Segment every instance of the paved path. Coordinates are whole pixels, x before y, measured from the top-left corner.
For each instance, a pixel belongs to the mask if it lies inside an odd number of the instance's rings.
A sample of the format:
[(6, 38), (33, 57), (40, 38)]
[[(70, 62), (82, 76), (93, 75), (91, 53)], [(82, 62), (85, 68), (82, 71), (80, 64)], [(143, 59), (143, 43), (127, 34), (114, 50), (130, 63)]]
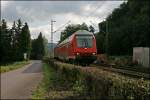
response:
[(33, 60), (31, 64), (24, 66), (26, 67), (19, 68), (19, 69), (8, 72), (1, 74), (1, 99), (30, 99), (32, 94), (32, 91), (35, 90), (36, 86), (38, 85), (42, 78), (42, 68), (41, 61), (37, 60)]

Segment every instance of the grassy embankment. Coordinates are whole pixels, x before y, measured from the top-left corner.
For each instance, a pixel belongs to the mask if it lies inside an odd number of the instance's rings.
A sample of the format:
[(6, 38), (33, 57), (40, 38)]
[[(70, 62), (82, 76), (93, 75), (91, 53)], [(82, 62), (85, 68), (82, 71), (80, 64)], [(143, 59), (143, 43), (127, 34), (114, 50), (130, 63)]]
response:
[(66, 90), (70, 87), (68, 87), (69, 83), (67, 83), (67, 81), (63, 79), (58, 75), (60, 73), (56, 73), (58, 72), (54, 69), (53, 68), (52, 66), (46, 63), (43, 63), (43, 78), (39, 85), (35, 91), (33, 91), (32, 95), (32, 99), (43, 99), (47, 98), (50, 99), (48, 98), (53, 99), (62, 99), (70, 97), (68, 96), (72, 96), (74, 95), (72, 91), (70, 91)]
[(53, 84), (52, 83), (52, 80), (51, 80), (55, 75), (53, 74), (55, 74), (52, 68), (51, 68), (45, 63), (43, 63), (43, 68), (42, 66), (43, 70), (42, 68), (43, 72), (43, 78), (39, 85), (35, 91), (33, 91), (32, 98), (33, 99), (41, 99), (45, 98), (45, 94), (46, 94), (49, 87), (49, 85)]
[(63, 63), (55, 62), (49, 60), (46, 62), (50, 64), (44, 64), (44, 76), (43, 80), (37, 89), (33, 94), (33, 98), (36, 99), (41, 99), (39, 98), (46, 99), (44, 98), (51, 99), (110, 99), (114, 100), (119, 99), (144, 99), (148, 100), (148, 98), (150, 95), (150, 82), (149, 80), (139, 79), (135, 79), (130, 77), (126, 77), (118, 74), (105, 71), (92, 67), (85, 67), (85, 68), (77, 66), (71, 66), (73, 65)]
[(102, 62), (100, 63), (101, 66), (101, 63), (107, 64), (110, 65), (114, 65), (111, 67), (122, 69), (134, 71), (139, 72), (146, 73), (150, 73), (150, 68), (146, 67), (144, 67), (136, 62), (133, 62), (132, 57), (133, 56), (106, 56), (106, 54), (99, 54), (98, 57), (98, 61)]
[(30, 61), (22, 61), (18, 62), (15, 62), (11, 64), (5, 65), (1, 65), (0, 68), (0, 73), (2, 73), (6, 72), (20, 68), (30, 63)]

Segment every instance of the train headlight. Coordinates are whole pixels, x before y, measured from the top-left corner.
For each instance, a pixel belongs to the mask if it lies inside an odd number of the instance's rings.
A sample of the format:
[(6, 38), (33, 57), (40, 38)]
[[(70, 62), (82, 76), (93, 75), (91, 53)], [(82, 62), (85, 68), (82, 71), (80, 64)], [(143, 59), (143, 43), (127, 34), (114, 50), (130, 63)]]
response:
[(94, 55), (97, 53), (92, 53)]
[(79, 55), (79, 53), (76, 54)]

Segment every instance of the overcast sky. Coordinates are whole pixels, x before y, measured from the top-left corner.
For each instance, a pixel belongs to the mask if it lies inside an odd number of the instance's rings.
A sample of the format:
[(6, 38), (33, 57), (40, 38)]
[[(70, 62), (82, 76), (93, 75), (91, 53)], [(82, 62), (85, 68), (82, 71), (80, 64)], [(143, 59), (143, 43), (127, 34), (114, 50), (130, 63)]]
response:
[[(44, 33), (43, 34), (48, 40), (50, 43), (50, 36), (51, 38), (50, 31), (50, 23), (51, 19), (55, 20), (56, 21), (54, 24), (54, 31), (65, 24), (69, 21), (71, 21), (70, 24), (80, 24), (84, 22), (88, 25), (92, 25), (93, 22), (94, 26), (94, 27), (97, 31), (98, 29), (98, 23), (104, 20), (115, 8), (119, 7), (120, 4), (124, 2), (122, 1), (1, 1), (1, 18), (5, 18), (8, 23), (8, 26), (11, 27), (13, 22), (14, 21), (18, 20), (20, 17), (23, 22), (27, 22), (29, 26), (32, 39), (37, 37), (39, 33), (40, 32)], [(54, 33), (54, 41), (55, 43), (59, 41), (60, 35), (60, 31), (56, 31), (58, 32)], [(63, 30), (64, 28), (60, 29)]]

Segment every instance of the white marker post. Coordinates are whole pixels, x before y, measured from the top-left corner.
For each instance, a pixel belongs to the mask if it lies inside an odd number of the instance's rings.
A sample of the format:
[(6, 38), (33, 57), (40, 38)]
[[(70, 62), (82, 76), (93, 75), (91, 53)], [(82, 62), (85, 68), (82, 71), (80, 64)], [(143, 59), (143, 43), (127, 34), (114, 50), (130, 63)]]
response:
[(27, 53), (24, 53), (24, 60), (28, 61), (27, 60)]

